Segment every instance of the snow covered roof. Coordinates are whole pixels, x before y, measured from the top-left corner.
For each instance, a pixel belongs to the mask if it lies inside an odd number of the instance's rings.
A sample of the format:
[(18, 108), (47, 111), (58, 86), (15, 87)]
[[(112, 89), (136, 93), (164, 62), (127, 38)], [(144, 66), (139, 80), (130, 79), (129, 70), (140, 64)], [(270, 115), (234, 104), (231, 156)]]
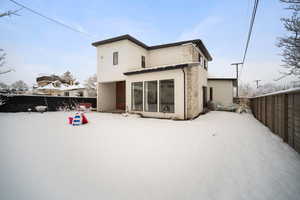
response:
[(62, 85), (60, 90), (65, 90), (63, 91), (69, 90), (84, 89), (86, 88), (81, 84), (77, 84), (79, 85), (73, 85), (69, 86), (65, 85)]
[(300, 92), (300, 87), (295, 87), (297, 88), (292, 88), (285, 90), (278, 91), (274, 92), (261, 95), (253, 97), (254, 98), (268, 96), (273, 95), (284, 94), (289, 93), (293, 93)]
[(208, 80), (215, 81), (231, 81), (233, 82), (233, 86), (235, 86), (236, 88), (237, 84), (237, 79), (234, 77), (219, 76), (208, 76)]
[(236, 80), (236, 78), (232, 77), (208, 77), (209, 80)]
[(53, 86), (53, 84), (51, 83), (49, 84), (44, 86), (38, 87), (35, 89), (42, 90), (56, 90), (65, 91), (72, 90), (81, 89), (85, 89), (85, 88), (82, 84), (74, 85), (69, 86), (67, 85), (62, 84), (61, 86), (56, 86), (58, 87)]
[(60, 88), (58, 87), (54, 87), (53, 84), (50, 83), (50, 84), (43, 86), (38, 87), (37, 89), (44, 90), (44, 89), (47, 90), (60, 90)]

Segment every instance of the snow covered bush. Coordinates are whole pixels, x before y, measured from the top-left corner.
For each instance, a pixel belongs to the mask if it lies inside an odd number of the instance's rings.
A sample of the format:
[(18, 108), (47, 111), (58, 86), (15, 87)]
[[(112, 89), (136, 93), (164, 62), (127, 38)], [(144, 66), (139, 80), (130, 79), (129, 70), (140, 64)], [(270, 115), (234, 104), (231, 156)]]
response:
[(37, 106), (35, 107), (36, 111), (37, 111), (42, 113), (46, 111), (47, 110), (47, 106)]

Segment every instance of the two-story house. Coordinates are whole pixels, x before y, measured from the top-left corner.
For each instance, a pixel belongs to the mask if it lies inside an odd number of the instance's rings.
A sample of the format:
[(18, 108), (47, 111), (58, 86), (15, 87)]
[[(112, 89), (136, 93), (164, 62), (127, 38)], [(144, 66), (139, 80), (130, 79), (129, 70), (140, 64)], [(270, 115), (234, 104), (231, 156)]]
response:
[(213, 95), (217, 96), (214, 91), (214, 88), (207, 86), (209, 82), (218, 87), (219, 91), (231, 91), (218, 96), (220, 101), (227, 100), (226, 104), (232, 103), (233, 94), (233, 79), (222, 79), (221, 81), (215, 78), (211, 80), (208, 79), (208, 62), (213, 59), (200, 39), (192, 40), (152, 46), (148, 46), (140, 41), (129, 35), (123, 35), (121, 36), (96, 42), (91, 44), (97, 48), (97, 67), (98, 85), (97, 110), (102, 112), (121, 111), (126, 111), (134, 113), (139, 113), (147, 117), (183, 119), (190, 119), (200, 114), (207, 105), (207, 100), (213, 100)]

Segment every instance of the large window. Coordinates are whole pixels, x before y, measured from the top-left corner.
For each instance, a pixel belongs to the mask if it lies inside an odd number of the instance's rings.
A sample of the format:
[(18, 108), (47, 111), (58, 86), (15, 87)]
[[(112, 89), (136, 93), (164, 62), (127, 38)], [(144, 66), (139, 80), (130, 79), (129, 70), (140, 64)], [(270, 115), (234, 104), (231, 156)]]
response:
[(159, 82), (160, 88), (159, 93), (160, 99), (159, 97), (160, 102), (159, 109), (160, 112), (169, 113), (174, 113), (174, 80), (172, 79), (168, 80), (160, 80)]
[(144, 107), (145, 111), (150, 112), (157, 112), (157, 81), (147, 81), (145, 82), (144, 83), (144, 100), (145, 104)]
[(118, 52), (113, 52), (113, 65), (118, 65)]
[(131, 95), (132, 101), (132, 110), (137, 111), (143, 111), (143, 82), (135, 82), (133, 83), (132, 84), (132, 90), (131, 94), (132, 96)]

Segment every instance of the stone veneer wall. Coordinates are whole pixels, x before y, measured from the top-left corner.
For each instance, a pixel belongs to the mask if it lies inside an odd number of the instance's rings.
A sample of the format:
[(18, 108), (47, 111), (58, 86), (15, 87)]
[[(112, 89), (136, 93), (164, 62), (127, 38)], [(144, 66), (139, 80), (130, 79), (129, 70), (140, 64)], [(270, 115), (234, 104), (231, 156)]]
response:
[(187, 99), (186, 97), (187, 105), (187, 118), (190, 119), (195, 117), (200, 113), (199, 100), (199, 89), (200, 91), (199, 84), (199, 67), (197, 66), (193, 66), (185, 69), (186, 73), (186, 91)]

